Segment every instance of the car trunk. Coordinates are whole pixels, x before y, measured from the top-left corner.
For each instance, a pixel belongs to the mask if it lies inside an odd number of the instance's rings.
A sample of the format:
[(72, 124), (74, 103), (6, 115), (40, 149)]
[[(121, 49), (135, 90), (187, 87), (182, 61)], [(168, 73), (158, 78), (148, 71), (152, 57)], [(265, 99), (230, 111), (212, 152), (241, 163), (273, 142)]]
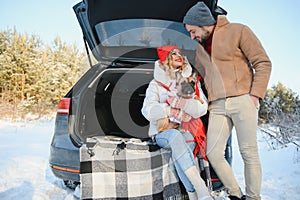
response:
[[(84, 143), (86, 139), (95, 136), (112, 135), (124, 137), (132, 137), (144, 139), (148, 139), (148, 122), (142, 115), (141, 110), (146, 90), (150, 81), (153, 79), (153, 63), (140, 64), (137, 66), (115, 68), (109, 68), (98, 70), (97, 74), (94, 74), (93, 79), (89, 83), (84, 86), (85, 88), (79, 92), (79, 96), (74, 95), (72, 105), (73, 103), (72, 110), (71, 121), (73, 124), (74, 129), (71, 134), (73, 139), (80, 144)], [(75, 90), (73, 93), (76, 94)]]
[[(120, 1), (112, 0), (84, 0), (73, 7), (75, 13), (82, 30), (84, 38), (93, 54), (99, 63), (91, 68), (88, 76), (73, 88), (72, 107), (72, 111), (70, 117), (69, 131), (72, 137), (73, 141), (79, 145), (86, 141), (86, 138), (102, 135), (115, 135), (125, 137), (129, 137), (148, 138), (148, 122), (141, 113), (143, 101), (148, 84), (153, 78), (153, 74), (154, 62), (157, 58), (156, 47), (163, 45), (177, 45), (188, 58), (192, 65), (194, 60), (194, 52), (198, 44), (196, 41), (191, 40), (189, 34), (185, 29), (182, 23), (183, 18), (188, 9), (198, 2), (197, 0), (188, 0), (184, 1), (180, 0), (153, 0), (149, 1), (139, 0)], [(205, 3), (214, 10), (215, 6), (216, 0), (206, 0)]]

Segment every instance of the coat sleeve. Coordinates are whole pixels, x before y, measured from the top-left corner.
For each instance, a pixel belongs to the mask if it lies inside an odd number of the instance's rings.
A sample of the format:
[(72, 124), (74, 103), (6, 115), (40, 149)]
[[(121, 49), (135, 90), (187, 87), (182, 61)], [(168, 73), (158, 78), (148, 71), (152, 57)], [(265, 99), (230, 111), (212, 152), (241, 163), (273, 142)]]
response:
[(156, 81), (151, 81), (146, 91), (146, 95), (143, 104), (142, 109), (141, 111), (144, 117), (149, 121), (155, 121), (159, 119), (167, 117), (169, 114), (169, 107), (166, 103), (162, 102), (160, 102), (159, 91), (159, 87)]
[(240, 45), (243, 52), (247, 58), (251, 67), (254, 69), (254, 73), (251, 90), (250, 89), (250, 94), (259, 97), (263, 99), (267, 88), (270, 76), (272, 65), (270, 60), (260, 41), (259, 40), (251, 30), (246, 26), (245, 25), (242, 31), (242, 32)]
[(206, 114), (207, 113), (208, 105), (208, 101), (202, 90), (200, 86), (199, 85), (200, 93), (200, 97), (203, 101), (203, 103), (197, 99), (190, 99), (186, 104), (183, 109), (185, 112), (194, 118), (198, 118)]

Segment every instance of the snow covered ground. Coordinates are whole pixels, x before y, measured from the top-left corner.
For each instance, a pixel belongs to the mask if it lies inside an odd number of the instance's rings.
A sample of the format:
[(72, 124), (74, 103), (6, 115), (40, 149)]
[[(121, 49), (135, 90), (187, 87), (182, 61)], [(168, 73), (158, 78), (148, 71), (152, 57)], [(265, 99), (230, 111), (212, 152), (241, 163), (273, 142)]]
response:
[[(49, 147), (54, 127), (54, 120), (41, 120), (34, 122), (19, 122), (11, 123), (0, 120), (0, 199), (11, 200), (73, 200), (78, 199), (79, 193), (78, 188), (74, 191), (67, 188), (63, 185), (62, 181), (53, 176), (48, 165)], [(288, 145), (287, 147), (276, 150), (271, 150), (262, 132), (258, 132), (259, 138), (260, 153), (263, 170), (262, 200), (293, 200), (300, 199), (300, 154), (294, 145)], [(244, 188), (242, 163), (237, 148), (236, 138), (233, 136), (233, 152), (234, 156), (233, 163), (233, 167), (237, 178), (242, 188)]]

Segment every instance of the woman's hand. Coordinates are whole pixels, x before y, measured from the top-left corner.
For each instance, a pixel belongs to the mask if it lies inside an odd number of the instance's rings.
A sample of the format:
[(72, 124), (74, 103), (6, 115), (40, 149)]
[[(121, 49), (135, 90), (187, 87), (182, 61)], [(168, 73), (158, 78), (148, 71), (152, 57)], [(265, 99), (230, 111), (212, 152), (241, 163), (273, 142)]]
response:
[(172, 108), (183, 109), (185, 107), (187, 100), (183, 98), (181, 98), (177, 96), (168, 96), (167, 101), (167, 102)]
[(188, 114), (184, 112), (184, 111), (180, 109), (174, 108), (171, 107), (170, 110), (170, 119), (173, 118), (174, 118), (179, 121), (182, 122), (180, 121), (187, 122), (189, 121), (193, 118)]

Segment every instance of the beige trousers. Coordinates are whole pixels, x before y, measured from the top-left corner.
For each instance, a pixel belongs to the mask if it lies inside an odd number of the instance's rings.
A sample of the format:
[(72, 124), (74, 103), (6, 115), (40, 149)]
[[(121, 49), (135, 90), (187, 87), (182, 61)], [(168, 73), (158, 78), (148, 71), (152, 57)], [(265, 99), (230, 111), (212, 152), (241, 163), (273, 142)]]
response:
[(262, 178), (262, 173), (257, 144), (257, 131), (258, 109), (253, 103), (249, 94), (241, 95), (241, 96), (226, 98), (214, 101), (209, 106), (209, 122), (207, 136), (207, 155), (210, 162), (216, 173), (228, 191), (230, 195), (241, 197), (242, 194), (231, 167), (225, 159), (224, 154), (227, 140), (231, 132), (233, 127), (235, 127), (239, 149), (245, 166), (239, 166), (244, 168), (244, 173), (245, 179), (247, 200), (261, 200), (260, 194)]

